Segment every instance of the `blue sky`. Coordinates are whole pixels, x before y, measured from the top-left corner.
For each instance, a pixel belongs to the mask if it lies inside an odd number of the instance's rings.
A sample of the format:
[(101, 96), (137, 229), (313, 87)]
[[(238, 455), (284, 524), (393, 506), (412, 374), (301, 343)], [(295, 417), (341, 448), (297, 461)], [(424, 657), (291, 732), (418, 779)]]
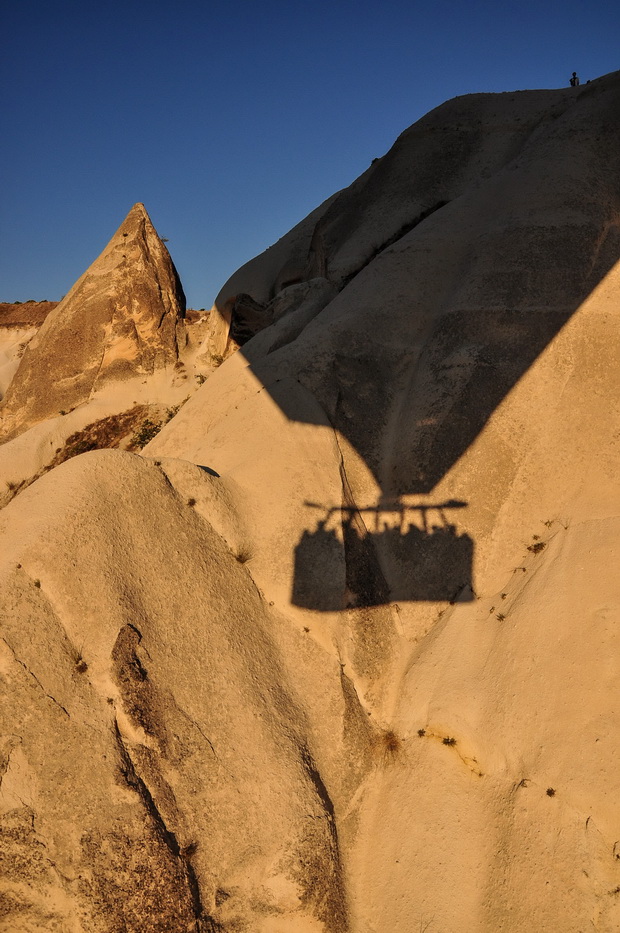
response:
[(144, 202), (159, 233), (166, 238), (192, 308), (209, 307), (221, 285), (238, 266), (267, 247), (329, 195), (353, 181), (407, 126), (448, 98), (466, 93), (566, 86), (574, 69), (584, 81), (620, 68), (620, 5), (604, 0), (553, 2), (463, 0), (356, 2), (349, 0), (239, 0), (235, 4), (221, 0), (132, 0), (97, 2), (90, 0), (21, 0), (3, 4), (1, 73), (0, 222), (0, 300), (59, 299), (101, 251), (135, 201)]

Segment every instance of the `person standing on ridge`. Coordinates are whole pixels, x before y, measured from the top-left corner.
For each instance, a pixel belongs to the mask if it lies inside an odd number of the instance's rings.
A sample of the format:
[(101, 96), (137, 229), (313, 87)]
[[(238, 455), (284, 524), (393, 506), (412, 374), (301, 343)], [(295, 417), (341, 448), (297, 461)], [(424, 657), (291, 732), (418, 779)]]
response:
[(569, 82), (571, 87), (576, 87), (580, 85), (579, 79), (576, 73), (577, 72), (573, 72)]

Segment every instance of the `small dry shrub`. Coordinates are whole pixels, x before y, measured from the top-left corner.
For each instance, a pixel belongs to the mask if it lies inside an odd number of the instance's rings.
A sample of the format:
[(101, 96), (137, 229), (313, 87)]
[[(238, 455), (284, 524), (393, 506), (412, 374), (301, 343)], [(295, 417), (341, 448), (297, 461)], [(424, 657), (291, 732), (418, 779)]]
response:
[(252, 554), (248, 547), (241, 547), (234, 556), (237, 562), (241, 564), (245, 564), (252, 559)]
[(384, 761), (394, 760), (401, 750), (403, 745), (401, 737), (392, 729), (388, 729), (380, 732), (376, 737), (376, 748), (379, 755)]
[(141, 449), (147, 445), (159, 432), (162, 426), (160, 422), (155, 422), (147, 418), (133, 435), (131, 439), (131, 447)]

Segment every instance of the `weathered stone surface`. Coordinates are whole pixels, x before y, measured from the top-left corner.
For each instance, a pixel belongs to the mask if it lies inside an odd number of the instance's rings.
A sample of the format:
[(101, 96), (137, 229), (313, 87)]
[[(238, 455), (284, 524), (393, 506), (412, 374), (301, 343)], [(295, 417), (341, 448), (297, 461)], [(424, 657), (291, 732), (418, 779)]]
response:
[(104, 250), (55, 309), (47, 315), (43, 324), (26, 349), (0, 408), (2, 418), (1, 437), (5, 439), (46, 418), (80, 405), (107, 381), (140, 374), (149, 375), (157, 369), (175, 363), (185, 338), (183, 323), (185, 300), (176, 271), (165, 246), (159, 238), (142, 204), (136, 204)]
[[(20, 543), (17, 551), (2, 549), (3, 621), (0, 660), (3, 679), (0, 808), (7, 871), (0, 884), (10, 922), (88, 931), (256, 930), (341, 930), (346, 926), (342, 870), (332, 806), (320, 776), (325, 767), (314, 757), (315, 736), (295, 664), (291, 667), (285, 655), (305, 657), (306, 676), (316, 678), (327, 662), (320, 650), (307, 643), (303, 632), (288, 631), (261, 596), (241, 558), (244, 542), (228, 484), (187, 462), (156, 463), (122, 452), (104, 451), (73, 458), (32, 486), (2, 512), (0, 535)], [(332, 684), (310, 703), (319, 706), (352, 770), (352, 734), (344, 738), (345, 705), (340, 694), (337, 662), (331, 660)]]
[[(446, 106), (406, 133), (381, 174), (378, 162), (341, 198), (342, 218), (324, 205), (313, 221), (325, 260), (318, 276), (305, 225), (307, 282), (278, 281), (285, 250), (241, 269), (232, 294), (249, 293), (273, 320), (216, 369), (142, 454), (100, 450), (70, 459), (30, 486), (0, 512), (2, 731), (0, 806), (6, 855), (0, 888), (8, 923), (18, 928), (137, 933), (170, 930), (275, 933), (521, 933), (525, 930), (615, 933), (620, 927), (620, 795), (618, 699), (620, 495), (617, 479), (620, 383), (617, 315), (620, 290), (619, 73), (576, 90), (467, 98)], [(463, 142), (477, 118), (476, 145)], [(429, 185), (438, 201), (421, 202)]]
[(47, 316), (56, 306), (58, 302), (44, 301), (40, 302), (29, 301), (21, 303), (0, 303), (0, 401), (2, 400), (24, 354), (26, 348), (35, 335)]
[(0, 329), (7, 326), (30, 325), (38, 325), (42, 324), (49, 313), (57, 306), (58, 302), (48, 301), (25, 301), (27, 302), (4, 303), (0, 303)]

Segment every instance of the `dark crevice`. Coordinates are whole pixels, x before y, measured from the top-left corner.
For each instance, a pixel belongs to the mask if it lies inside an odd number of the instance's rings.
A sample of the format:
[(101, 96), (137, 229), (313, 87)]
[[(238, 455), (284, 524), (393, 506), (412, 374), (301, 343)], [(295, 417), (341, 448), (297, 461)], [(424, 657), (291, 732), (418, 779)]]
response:
[(168, 828), (157, 806), (149, 789), (137, 772), (128, 751), (125, 746), (117, 723), (115, 721), (115, 736), (120, 758), (120, 772), (127, 785), (138, 794), (155, 827), (156, 831), (173, 857), (179, 864), (185, 877), (191, 906), (195, 921), (194, 933), (218, 933), (222, 928), (213, 918), (206, 914), (202, 904), (199, 883), (189, 856), (191, 849), (181, 849), (175, 833)]
[(334, 822), (335, 814), (333, 803), (313, 759), (311, 754), (307, 748), (303, 748), (301, 754), (304, 767), (313, 784), (324, 807), (332, 823)]
[(12, 646), (7, 642), (5, 638), (2, 639), (12, 653), (14, 659), (27, 673), (35, 682), (42, 691), (46, 697), (52, 701), (69, 719), (70, 715), (66, 708), (50, 694), (46, 690), (44, 686), (38, 678), (22, 660), (18, 658)]
[(404, 224), (393, 234), (371, 252), (371, 253), (358, 268), (350, 273), (343, 279), (340, 287), (343, 289), (367, 266), (382, 252), (402, 238), (431, 215), (451, 202), (442, 200), (434, 205), (424, 210), (412, 220)]
[(312, 783), (326, 813), (330, 837), (331, 858), (334, 875), (330, 886), (331, 890), (328, 896), (330, 902), (328, 915), (324, 916), (325, 921), (329, 915), (328, 928), (344, 933), (348, 930), (346, 897), (335, 812), (333, 803), (310, 751), (306, 746), (301, 748), (301, 757), (305, 772)]

